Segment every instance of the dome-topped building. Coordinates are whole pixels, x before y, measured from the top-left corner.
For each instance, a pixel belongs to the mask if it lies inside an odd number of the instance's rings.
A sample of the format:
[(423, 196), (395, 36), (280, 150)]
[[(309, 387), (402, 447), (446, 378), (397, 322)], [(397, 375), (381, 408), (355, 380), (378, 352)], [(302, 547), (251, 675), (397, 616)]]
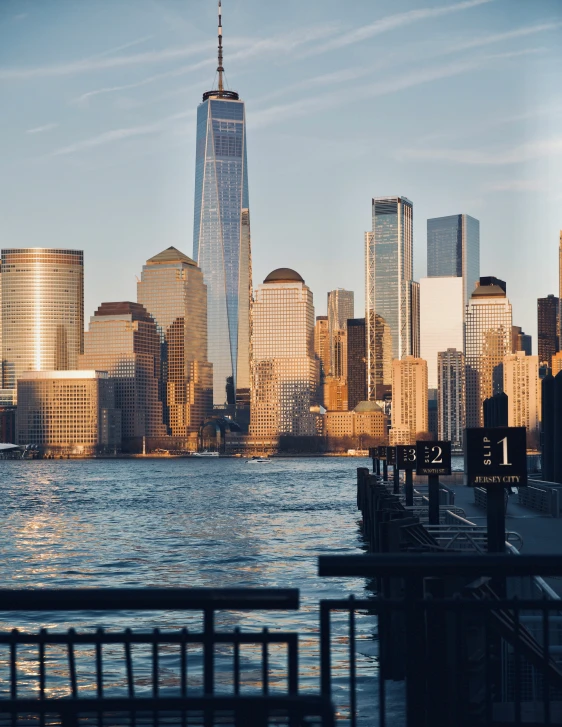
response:
[(271, 272), (264, 280), (264, 284), (273, 283), (298, 282), (305, 283), (304, 279), (297, 272), (292, 269), (286, 268), (278, 268)]

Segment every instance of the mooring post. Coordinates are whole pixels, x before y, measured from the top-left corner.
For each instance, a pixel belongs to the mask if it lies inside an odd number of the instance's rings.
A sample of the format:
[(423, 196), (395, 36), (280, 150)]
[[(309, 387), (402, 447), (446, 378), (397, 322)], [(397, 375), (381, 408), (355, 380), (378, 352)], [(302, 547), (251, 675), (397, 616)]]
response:
[(405, 502), (406, 506), (413, 506), (413, 470), (408, 468), (405, 472)]
[(388, 468), (387, 461), (385, 458), (383, 461), (383, 480), (384, 482), (388, 482)]
[(438, 525), (440, 521), (439, 510), (439, 475), (428, 475), (428, 488), (429, 510), (429, 525)]

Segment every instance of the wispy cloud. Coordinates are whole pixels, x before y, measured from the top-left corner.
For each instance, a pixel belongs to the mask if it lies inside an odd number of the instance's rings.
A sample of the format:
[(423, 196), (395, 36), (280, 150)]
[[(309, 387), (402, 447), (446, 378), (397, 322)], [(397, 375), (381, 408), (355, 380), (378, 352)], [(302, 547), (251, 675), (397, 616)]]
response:
[(48, 124), (37, 127), (27, 129), (25, 133), (30, 134), (36, 134), (46, 132), (58, 127), (60, 124), (52, 122)]
[(509, 165), (528, 162), (541, 157), (550, 156), (562, 153), (562, 135), (545, 140), (531, 142), (498, 151), (496, 147), (492, 149), (450, 149), (446, 148), (418, 149), (404, 149), (399, 154), (400, 158), (415, 160), (423, 160), (440, 161), (468, 165)]
[(302, 56), (314, 55), (349, 46), (376, 36), (423, 20), (432, 19), (468, 9), (492, 2), (494, 0), (466, 0), (459, 3), (437, 7), (421, 8), (387, 16), (372, 23), (347, 32), (323, 44), (307, 50)]
[(519, 191), (523, 192), (534, 191), (545, 191), (545, 185), (543, 181), (530, 179), (508, 179), (492, 184), (488, 187), (488, 191), (497, 192), (508, 192)]
[(397, 74), (373, 84), (357, 86), (352, 86), (334, 93), (323, 94), (284, 104), (278, 104), (254, 112), (250, 118), (249, 125), (253, 127), (261, 127), (289, 119), (313, 113), (347, 103), (352, 99), (370, 98), (397, 92), (409, 88), (484, 68), (496, 61), (536, 52), (536, 49), (524, 49), (513, 52), (481, 56), (475, 58), (465, 59), (445, 65), (441, 64), (408, 71), (401, 75)]
[(184, 120), (195, 115), (194, 110), (190, 110), (177, 113), (157, 120), (152, 123), (116, 129), (105, 132), (60, 148), (50, 153), (49, 156), (64, 156), (102, 146), (124, 140), (136, 137), (159, 134), (165, 131), (173, 129), (175, 121)]

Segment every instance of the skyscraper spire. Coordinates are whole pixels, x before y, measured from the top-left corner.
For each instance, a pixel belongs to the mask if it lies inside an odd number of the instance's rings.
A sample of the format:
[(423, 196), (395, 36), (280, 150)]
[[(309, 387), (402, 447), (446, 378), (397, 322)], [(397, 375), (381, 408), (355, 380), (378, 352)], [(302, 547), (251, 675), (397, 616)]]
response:
[(223, 60), (222, 49), (222, 17), (221, 0), (219, 0), (218, 5), (218, 65), (217, 69), (218, 75), (218, 88), (219, 92), (223, 92), (223, 75), (224, 69), (222, 64)]

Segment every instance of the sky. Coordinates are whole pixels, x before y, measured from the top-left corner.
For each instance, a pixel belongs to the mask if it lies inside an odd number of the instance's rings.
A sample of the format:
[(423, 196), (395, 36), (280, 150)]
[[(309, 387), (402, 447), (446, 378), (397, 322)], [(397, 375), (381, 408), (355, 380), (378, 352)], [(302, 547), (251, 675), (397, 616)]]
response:
[[(406, 195), (414, 204), (414, 266), (416, 280), (426, 275), (426, 219), (465, 212), (481, 221), (481, 273), (506, 279), (515, 323), (532, 335), (536, 354), (536, 298), (558, 292), (558, 246), (562, 214), (562, 0), (288, 0), (223, 0), (224, 55), (227, 83), (246, 103), (249, 182), (254, 287), (278, 266), (296, 268), (313, 291), (317, 315), (326, 314), (326, 291), (339, 287), (355, 291), (356, 317), (364, 314), (364, 231), (371, 229), (371, 197)], [(85, 251), (85, 321), (103, 301), (136, 300), (136, 280), (146, 259), (172, 245), (192, 255), (196, 110), (203, 92), (216, 86), (216, 2), (203, 0), (0, 0), (0, 247), (68, 247)]]

